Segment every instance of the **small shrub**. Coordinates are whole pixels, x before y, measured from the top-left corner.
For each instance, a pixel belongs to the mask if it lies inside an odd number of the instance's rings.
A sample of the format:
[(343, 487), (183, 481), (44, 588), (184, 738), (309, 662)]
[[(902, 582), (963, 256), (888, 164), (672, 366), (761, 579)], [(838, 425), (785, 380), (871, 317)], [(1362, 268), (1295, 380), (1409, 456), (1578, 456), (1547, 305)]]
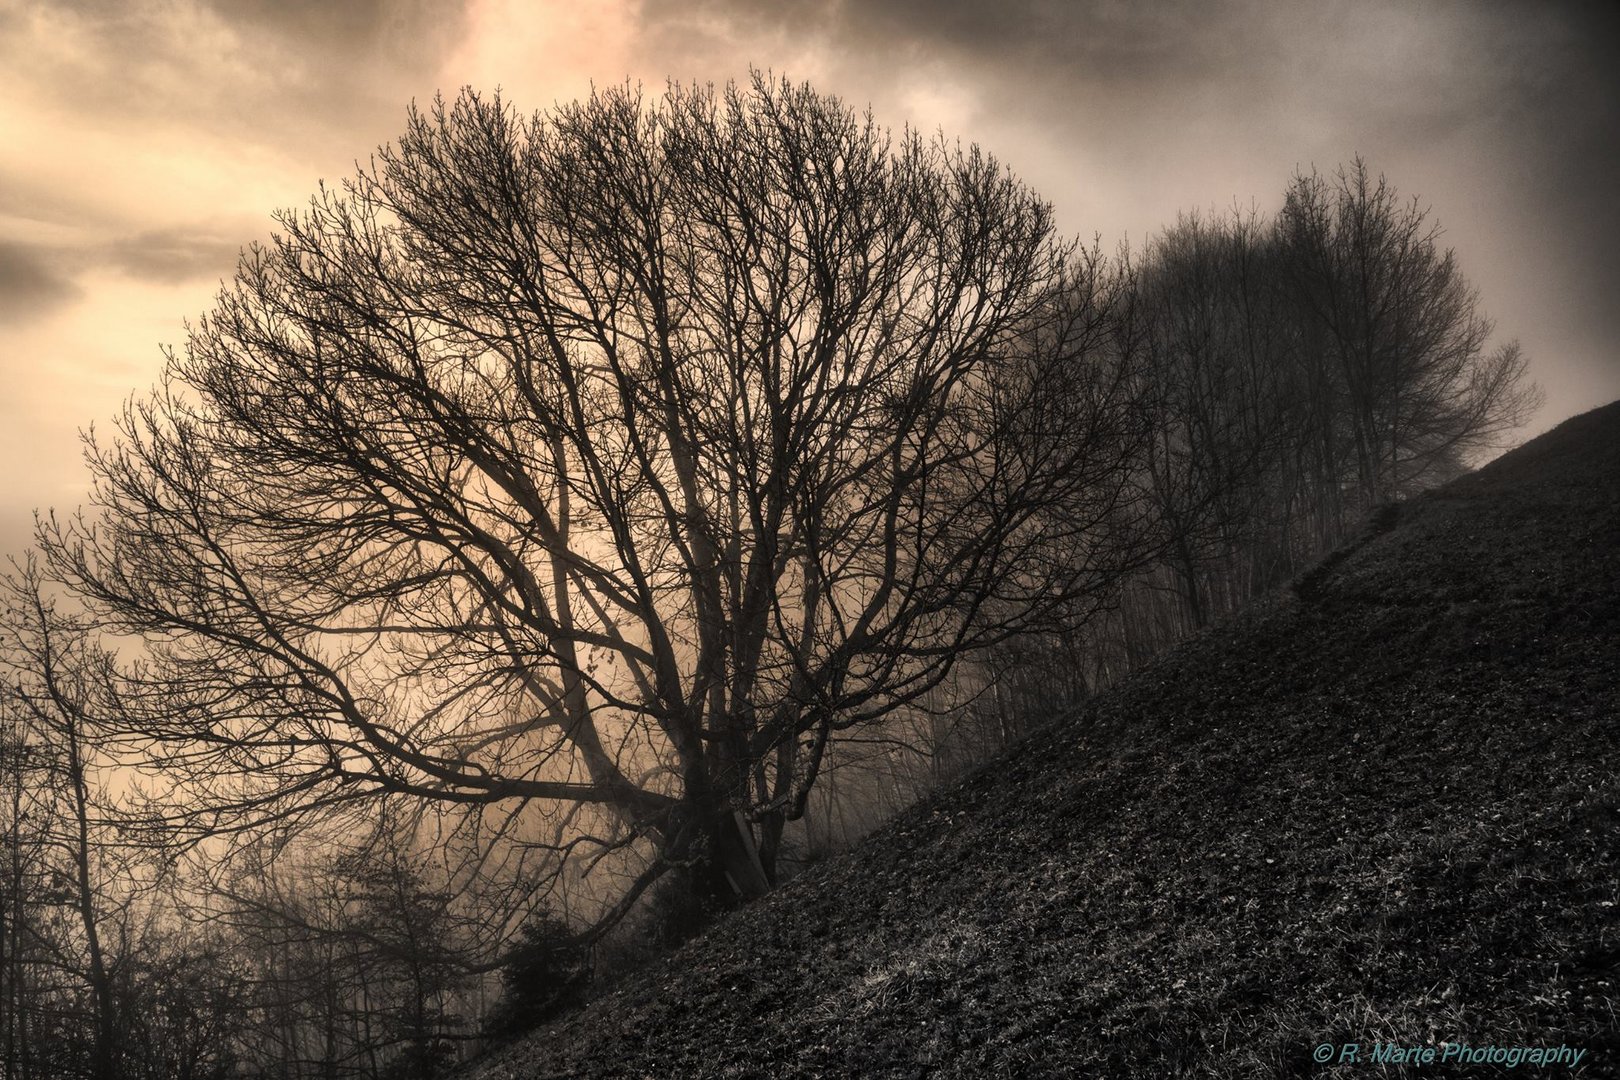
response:
[(500, 973), (503, 991), (486, 1024), (487, 1034), (499, 1040), (514, 1038), (581, 1004), (594, 972), (591, 946), (580, 943), (565, 922), (547, 913), (528, 921), (521, 929), (522, 940)]

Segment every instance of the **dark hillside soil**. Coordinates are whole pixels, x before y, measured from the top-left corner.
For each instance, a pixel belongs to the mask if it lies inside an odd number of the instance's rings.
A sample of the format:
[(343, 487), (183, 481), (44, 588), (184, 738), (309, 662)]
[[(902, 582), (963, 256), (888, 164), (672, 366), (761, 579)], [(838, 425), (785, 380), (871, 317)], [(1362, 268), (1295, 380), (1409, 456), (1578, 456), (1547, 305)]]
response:
[[(923, 1077), (1620, 1076), (1620, 404), (1586, 414), (1445, 488), (1384, 511), (1358, 542), (1250, 613), (1179, 647), (1077, 716), (1065, 717), (964, 782), (910, 811), (851, 852), (820, 865), (576, 1014), (475, 1066), (475, 1077)], [(1587, 1052), (1580, 1066), (1315, 1065), (1312, 1051), (1322, 1044), (1567, 1046)]]

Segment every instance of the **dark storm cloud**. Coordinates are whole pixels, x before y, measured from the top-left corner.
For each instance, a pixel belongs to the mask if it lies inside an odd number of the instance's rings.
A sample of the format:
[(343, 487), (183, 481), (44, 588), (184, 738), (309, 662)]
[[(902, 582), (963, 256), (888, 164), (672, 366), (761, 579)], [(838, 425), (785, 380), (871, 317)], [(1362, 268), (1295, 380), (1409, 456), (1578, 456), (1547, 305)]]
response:
[(651, 32), (665, 38), (688, 37), (706, 27), (732, 26), (747, 34), (775, 26), (790, 37), (814, 34), (845, 50), (868, 51), (889, 56), (927, 52), (947, 54), (964, 63), (1027, 71), (1044, 78), (1075, 76), (1152, 81), (1166, 76), (1181, 80), (1218, 71), (1244, 47), (1268, 35), (1267, 27), (1286, 15), (1286, 9), (1265, 9), (1254, 4), (1226, 5), (1180, 0), (1145, 5), (1113, 0), (1011, 0), (991, 5), (975, 0), (829, 0), (767, 6), (743, 0), (648, 0), (643, 9)]
[(263, 231), (245, 223), (231, 228), (219, 228), (184, 225), (149, 230), (117, 239), (108, 246), (103, 256), (110, 266), (133, 278), (157, 284), (172, 284), (229, 277), (241, 252), (241, 238)]
[(1505, 337), (1521, 336), (1550, 392), (1548, 422), (1620, 392), (1620, 157), (1620, 5), (1539, 0), (1326, 0), (1305, 4), (1273, 0), (1174, 0), (1145, 4), (1119, 0), (826, 0), (768, 5), (737, 0), (645, 0), (647, 54), (753, 58), (799, 53), (824, 57), (831, 87), (858, 86), (860, 97), (884, 98), (887, 117), (920, 72), (937, 86), (968, 91), (946, 111), (963, 135), (989, 144), (1041, 192), (1054, 200), (1065, 228), (1140, 242), (1188, 208), (1240, 204), (1274, 212), (1294, 170), (1330, 171), (1360, 153), (1403, 192), (1431, 206)]
[(189, 224), (149, 229), (93, 244), (71, 243), (50, 244), (0, 239), (0, 323), (17, 326), (37, 320), (84, 294), (81, 278), (94, 271), (109, 271), (139, 282), (158, 285), (176, 285), (196, 281), (219, 281), (231, 276), (241, 251), (240, 238), (254, 232), (247, 225), (225, 226)]
[(1240, 46), (1265, 31), (1266, 21), (1249, 10), (1248, 17), (1233, 18), (1220, 5), (1182, 0), (1146, 5), (1108, 0), (1029, 0), (993, 5), (961, 0), (882, 0), (847, 8), (851, 36), (871, 40), (906, 35), (986, 62), (1012, 64), (1032, 73), (1141, 81), (1199, 78), (1224, 68)]
[(272, 33), (302, 48), (321, 51), (337, 60), (380, 53), (395, 62), (411, 65), (430, 64), (457, 42), (465, 26), (465, 5), (451, 0), (347, 0), (338, 4), (329, 0), (208, 0), (208, 5), (229, 23)]
[[(819, 38), (838, 53), (882, 69), (900, 70), (898, 60), (925, 56), (984, 80), (999, 116), (1048, 118), (1057, 137), (1080, 129), (1116, 140), (1175, 137), (1181, 133), (1144, 130), (1145, 122), (1223, 109), (1220, 119), (1236, 133), (1261, 115), (1293, 111), (1297, 118), (1331, 122), (1348, 133), (1378, 132), (1419, 142), (1468, 124), (1505, 127), (1561, 170), (1607, 174), (1617, 153), (1614, 120), (1616, 13), (1607, 6), (1524, 0), (1512, 3), (1446, 2), (1416, 4), (1363, 0), (1300, 4), (1260, 0), (1165, 0), (1149, 5), (1120, 0), (1011, 0), (993, 5), (971, 0), (830, 0), (768, 5), (741, 0), (647, 0), (644, 10), (653, 44), (718, 37), (756, 39), (773, 30), (779, 39)], [(1362, 148), (1339, 147), (1345, 158)]]
[(460, 42), (467, 23), (464, 3), (369, 0), (338, 3), (307, 0), (79, 0), (58, 6), (26, 24), (19, 14), (0, 26), (12, 43), (0, 59), (24, 70), (37, 61), (22, 44), (30, 33), (74, 41), (72, 49), (49, 51), (35, 81), (50, 87), (57, 101), (75, 112), (157, 127), (189, 124), (214, 133), (231, 132), (244, 144), (272, 144), (306, 150), (311, 142), (327, 142), (352, 154), (355, 129), (392, 131), (422, 71), (431, 71)]
[(41, 318), (79, 295), (81, 291), (61, 265), (60, 256), (47, 247), (16, 242), (0, 242), (0, 324), (20, 325)]
[(385, 23), (417, 18), (427, 5), (419, 4), (388, 3), (383, 0), (348, 0), (342, 3), (333, 3), (329, 0), (205, 0), (207, 6), (230, 18), (238, 18), (263, 28), (272, 29), (289, 37), (305, 39), (319, 46), (345, 49), (367, 44)]

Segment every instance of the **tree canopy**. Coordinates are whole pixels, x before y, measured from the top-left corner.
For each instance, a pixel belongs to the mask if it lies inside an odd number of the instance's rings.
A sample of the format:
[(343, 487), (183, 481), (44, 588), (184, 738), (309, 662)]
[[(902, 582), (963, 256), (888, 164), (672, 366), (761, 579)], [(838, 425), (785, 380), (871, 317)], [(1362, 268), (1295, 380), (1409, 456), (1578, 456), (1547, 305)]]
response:
[(127, 410), (116, 438), (91, 445), (95, 512), (46, 532), (55, 567), (118, 633), (140, 638), (142, 658), (127, 667), (126, 711), (185, 826), (201, 836), (269, 822), (336, 822), (379, 798), (450, 814), (470, 851), (499, 835), (548, 852), (644, 847), (640, 887), (671, 866), (693, 867), (700, 889), (743, 896), (769, 887), (783, 824), (801, 813), (831, 741), (935, 690), (961, 657), (1023, 631), (1082, 620), (1145, 555), (1121, 538), (1135, 520), (1130, 459), (1143, 422), (1107, 310), (1119, 293), (1097, 256), (1055, 237), (1050, 209), (980, 150), (886, 132), (826, 96), (757, 75), (747, 88), (672, 88), (657, 100), (623, 87), (530, 118), (470, 91), (410, 116), (406, 133), (348, 180), (279, 218), (281, 234), (244, 254), (236, 278), (170, 361), (163, 390)]

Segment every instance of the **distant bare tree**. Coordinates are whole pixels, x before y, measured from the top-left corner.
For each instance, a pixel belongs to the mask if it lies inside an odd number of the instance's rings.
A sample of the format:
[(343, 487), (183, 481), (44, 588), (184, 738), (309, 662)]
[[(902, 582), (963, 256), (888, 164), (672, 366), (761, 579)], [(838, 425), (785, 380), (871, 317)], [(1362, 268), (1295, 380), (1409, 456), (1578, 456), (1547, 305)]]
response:
[[(963, 656), (1029, 630), (1082, 621), (1144, 555), (1125, 541), (1138, 517), (1129, 462), (1144, 423), (1106, 319), (1099, 261), (1054, 238), (1050, 210), (980, 151), (886, 133), (812, 90), (756, 77), (747, 89), (672, 88), (660, 101), (621, 88), (528, 120), (470, 91), (423, 114), (340, 190), (323, 189), (268, 247), (252, 249), (151, 400), (129, 406), (115, 441), (91, 443), (97, 513), (41, 530), (52, 567), (114, 632), (140, 639), (123, 671), (127, 734), (142, 741), (148, 791), (165, 796), (168, 826), (198, 836), (354, 814), (379, 798), (452, 812), (464, 838), (531, 842), (560, 852), (647, 851), (624, 900), (677, 865), (705, 895), (755, 894), (771, 886), (783, 823), (801, 814), (833, 740), (931, 692)], [(575, 814), (572, 829), (548, 839), (523, 814)]]
[(148, 920), (144, 898), (155, 877), (120, 840), (113, 805), (105, 790), (107, 755), (101, 740), (111, 713), (118, 711), (111, 656), (99, 645), (89, 624), (60, 610), (48, 591), (40, 568), (31, 558), (0, 579), (0, 765), (4, 768), (6, 832), (3, 874), (5, 963), (0, 968), (0, 1026), (5, 1032), (5, 1074), (113, 1080), (136, 1073), (147, 1046), (131, 1035), (131, 997)]
[(1273, 493), (1286, 450), (1304, 433), (1296, 415), (1298, 399), (1293, 379), (1294, 349), (1274, 244), (1257, 215), (1235, 212), (1229, 217), (1185, 215), (1146, 250), (1139, 278), (1143, 347), (1158, 417), (1148, 459), (1150, 488), (1167, 541), (1167, 563), (1194, 629), (1246, 599), (1256, 577), (1245, 556), (1265, 543)]
[(1191, 631), (1288, 578), (1348, 538), (1373, 504), (1449, 480), (1524, 421), (1540, 400), (1516, 343), (1490, 347), (1491, 326), (1425, 210), (1401, 200), (1359, 160), (1331, 180), (1297, 176), (1274, 223), (1241, 210), (1225, 216), (1186, 215), (1146, 247), (1136, 264), (1127, 321), (1156, 418), (1146, 458), (1146, 482), (1166, 553), (1158, 565), (1123, 586), (1116, 611), (1090, 628), (1097, 681), (1112, 679)]
[(429, 1080), (445, 1071), (476, 1020), (460, 1008), (470, 952), (459, 939), (466, 923), (453, 912), (454, 897), (398, 846), (381, 835), (357, 852), (334, 856), (301, 852), (297, 859), (274, 858), (275, 839), (260, 843), (237, 860), (229, 877), (200, 892), (209, 909), (192, 917), (211, 926), (249, 983), (239, 1007), (261, 1021), (242, 1034), (239, 1058), (265, 1073), (294, 1068), (300, 1075)]
[(1374, 181), (1360, 158), (1328, 180), (1315, 173), (1297, 176), (1288, 193), (1278, 227), (1290, 259), (1296, 295), (1319, 331), (1320, 358), (1332, 375), (1320, 383), (1341, 396), (1344, 429), (1353, 452), (1358, 487), (1367, 500), (1377, 501), (1422, 488), (1466, 468), (1474, 451), (1495, 444), (1526, 420), (1540, 402), (1539, 392), (1525, 380), (1526, 362), (1516, 342), (1487, 351), (1492, 325), (1477, 309), (1477, 295), (1458, 270), (1453, 253), (1439, 247), (1440, 228), (1415, 200), (1403, 202), (1382, 175)]

